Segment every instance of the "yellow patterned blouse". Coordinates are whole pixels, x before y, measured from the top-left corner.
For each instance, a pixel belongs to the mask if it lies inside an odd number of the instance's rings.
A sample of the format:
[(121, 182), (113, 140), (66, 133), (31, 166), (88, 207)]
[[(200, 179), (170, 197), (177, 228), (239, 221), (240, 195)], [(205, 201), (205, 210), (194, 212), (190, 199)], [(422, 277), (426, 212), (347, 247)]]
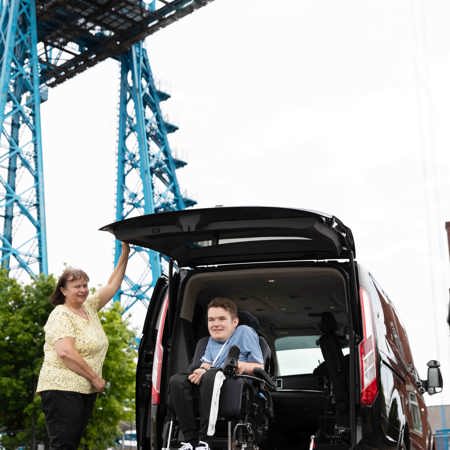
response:
[(99, 299), (96, 295), (88, 297), (84, 304), (85, 309), (89, 317), (88, 320), (74, 313), (64, 305), (57, 305), (50, 314), (45, 327), (44, 361), (40, 373), (37, 388), (37, 392), (48, 390), (57, 390), (70, 391), (89, 394), (95, 392), (90, 382), (85, 378), (66, 367), (55, 351), (54, 345), (57, 340), (66, 337), (71, 337), (75, 339), (75, 347), (80, 354), (94, 371), (101, 376), (103, 363), (105, 358), (108, 346), (108, 340), (97, 314)]

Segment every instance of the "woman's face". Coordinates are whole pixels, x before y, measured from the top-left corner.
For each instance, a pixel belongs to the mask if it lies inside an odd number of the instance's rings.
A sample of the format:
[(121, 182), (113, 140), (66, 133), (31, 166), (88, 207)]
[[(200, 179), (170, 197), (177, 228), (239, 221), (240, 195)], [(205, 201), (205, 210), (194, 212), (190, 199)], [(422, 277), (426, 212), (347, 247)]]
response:
[(75, 306), (79, 306), (83, 304), (89, 294), (88, 281), (83, 278), (71, 280), (66, 282), (66, 286), (60, 289), (65, 297), (65, 303)]

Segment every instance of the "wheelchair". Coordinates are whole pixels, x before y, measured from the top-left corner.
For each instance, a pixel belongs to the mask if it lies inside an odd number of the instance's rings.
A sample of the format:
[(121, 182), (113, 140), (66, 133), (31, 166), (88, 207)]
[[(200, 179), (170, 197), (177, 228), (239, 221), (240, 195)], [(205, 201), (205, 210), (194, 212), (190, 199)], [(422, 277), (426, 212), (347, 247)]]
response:
[[(271, 350), (264, 337), (260, 336), (259, 339), (264, 361), (264, 369), (256, 369), (254, 375), (238, 375), (236, 371), (239, 349), (237, 349), (237, 356), (230, 351), (222, 371), (225, 377), (220, 392), (217, 420), (214, 435), (209, 437), (210, 447), (215, 450), (270, 450), (267, 441), (270, 424), (273, 417), (273, 406), (270, 391), (276, 389), (266, 370), (270, 370), (271, 358)], [(170, 450), (178, 448), (178, 443), (182, 440), (173, 414), (166, 422), (163, 432), (163, 450)], [(192, 361), (189, 367), (189, 372), (200, 365), (200, 358), (204, 353), (208, 340), (208, 335), (198, 341)]]

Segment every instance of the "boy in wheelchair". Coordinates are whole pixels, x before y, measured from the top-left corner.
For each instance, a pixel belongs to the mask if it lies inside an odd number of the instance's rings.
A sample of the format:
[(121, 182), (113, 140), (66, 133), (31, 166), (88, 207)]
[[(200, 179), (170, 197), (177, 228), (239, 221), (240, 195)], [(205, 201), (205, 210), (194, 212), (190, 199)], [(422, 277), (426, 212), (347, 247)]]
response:
[[(222, 297), (216, 297), (208, 305), (207, 319), (209, 336), (206, 347), (199, 361), (194, 354), (193, 363), (197, 367), (190, 367), (188, 373), (178, 373), (171, 377), (169, 390), (171, 405), (183, 434), (185, 442), (181, 442), (180, 450), (209, 450), (207, 439), (208, 423), (211, 429), (210, 421), (211, 409), (217, 409), (218, 398), (212, 402), (214, 383), (221, 385), (224, 378), (222, 374), (216, 377), (217, 372), (221, 372), (229, 361), (228, 355), (233, 347), (232, 354), (238, 347), (239, 353), (234, 371), (239, 375), (253, 375), (254, 369), (264, 369), (264, 361), (259, 339), (255, 330), (247, 325), (238, 325), (239, 321), (235, 303), (230, 299)], [(200, 423), (197, 427), (196, 414), (194, 406), (194, 399), (197, 395), (199, 399), (199, 411)]]

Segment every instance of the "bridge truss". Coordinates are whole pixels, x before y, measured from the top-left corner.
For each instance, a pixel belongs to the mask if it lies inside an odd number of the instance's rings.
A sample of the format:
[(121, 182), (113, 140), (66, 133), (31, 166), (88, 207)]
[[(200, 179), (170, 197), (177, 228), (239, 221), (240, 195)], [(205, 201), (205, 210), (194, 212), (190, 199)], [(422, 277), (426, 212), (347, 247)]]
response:
[[(211, 0), (0, 0), (0, 233), (0, 265), (16, 278), (33, 277), (40, 273), (48, 274), (48, 265), (40, 113), (40, 104), (47, 99), (47, 87), (54, 87), (84, 71), (107, 58), (114, 58), (121, 62), (121, 76), (117, 157), (116, 220), (139, 214), (181, 209), (194, 205), (194, 201), (182, 196), (175, 171), (186, 164), (173, 156), (167, 135), (178, 128), (163, 119), (160, 103), (170, 97), (156, 88), (147, 52), (142, 44), (145, 37), (208, 4)], [(151, 288), (161, 272), (160, 256), (141, 248), (135, 248), (130, 258), (130, 269), (121, 298), (126, 310), (137, 301), (147, 302)], [(116, 243), (115, 263), (120, 250)]]

